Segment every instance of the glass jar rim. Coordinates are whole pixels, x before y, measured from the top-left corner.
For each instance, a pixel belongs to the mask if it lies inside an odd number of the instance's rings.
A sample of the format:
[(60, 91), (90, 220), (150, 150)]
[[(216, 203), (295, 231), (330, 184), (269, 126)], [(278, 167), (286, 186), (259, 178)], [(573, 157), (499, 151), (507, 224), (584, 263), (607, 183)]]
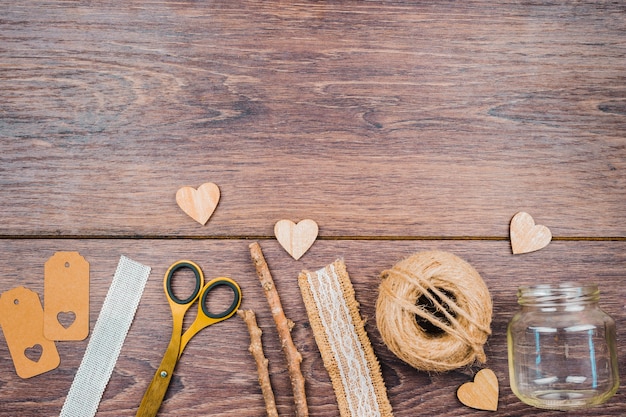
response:
[(584, 284), (573, 282), (565, 282), (567, 283), (549, 284), (541, 284), (525, 286), (520, 286), (517, 293), (518, 297), (518, 303), (522, 305), (532, 304), (541, 305), (559, 305), (571, 303), (592, 302), (597, 302), (599, 298), (599, 289), (597, 284)]

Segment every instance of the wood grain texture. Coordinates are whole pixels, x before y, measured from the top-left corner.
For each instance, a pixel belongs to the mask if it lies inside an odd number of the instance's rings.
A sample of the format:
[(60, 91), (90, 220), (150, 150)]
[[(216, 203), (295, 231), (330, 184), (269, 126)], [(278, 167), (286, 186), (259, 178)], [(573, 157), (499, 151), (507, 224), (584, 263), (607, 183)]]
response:
[(513, 254), (520, 254), (532, 252), (545, 248), (551, 242), (552, 235), (549, 229), (545, 226), (536, 224), (534, 220), (530, 214), (524, 212), (520, 212), (513, 216), (510, 226), (510, 240)]
[(277, 240), (286, 251), (296, 260), (300, 259), (317, 239), (319, 230), (317, 223), (311, 219), (305, 219), (295, 223), (290, 220), (283, 219), (278, 221), (274, 227), (274, 234)]
[[(310, 3), (235, 1), (199, 2), (145, 1), (82, 3), (52, 0), (42, 14), (39, 2), (26, 1), (2, 5), (0, 63), (0, 189), (1, 235), (102, 236), (157, 235), (272, 236), (272, 224), (282, 218), (315, 218), (325, 236), (485, 236), (507, 238), (510, 218), (519, 210), (529, 211), (557, 237), (626, 237), (622, 213), (626, 199), (626, 81), (624, 77), (626, 6), (621, 2), (561, 1), (521, 2), (358, 2)], [(197, 227), (174, 204), (175, 191), (183, 184), (199, 184), (212, 181), (222, 188), (222, 201), (207, 230)]]
[[(438, 249), (450, 251), (470, 262), (485, 280), (494, 300), (493, 333), (486, 345), (487, 366), (495, 372), (500, 383), (499, 410), (492, 415), (522, 416), (526, 415), (561, 416), (560, 412), (536, 410), (518, 401), (509, 388), (506, 349), (506, 325), (517, 309), (516, 290), (518, 285), (579, 279), (598, 282), (601, 290), (601, 307), (616, 319), (618, 331), (618, 350), (621, 375), (626, 372), (626, 344), (621, 329), (626, 328), (625, 291), (623, 284), (626, 242), (552, 242), (549, 249), (521, 256), (511, 255), (507, 242), (489, 241), (319, 241), (297, 263), (273, 240), (260, 241), (274, 277), (285, 311), (294, 322), (293, 339), (303, 356), (302, 369), (305, 378), (311, 416), (335, 417), (338, 411), (331, 383), (315, 343), (296, 281), (300, 270), (319, 268), (339, 257), (345, 260), (374, 350), (379, 359), (395, 417), (412, 416), (416, 413), (437, 416), (480, 415), (478, 411), (464, 407), (456, 398), (456, 388), (471, 380), (471, 369), (431, 375), (416, 370), (398, 360), (383, 344), (375, 326), (375, 307), (380, 272), (416, 251)], [(240, 284), (243, 292), (242, 308), (255, 310), (261, 328), (279, 415), (294, 415), (289, 379), (275, 326), (249, 256), (247, 240), (191, 240), (169, 241), (141, 240), (44, 240), (0, 240), (0, 262), (3, 266), (0, 292), (21, 284), (41, 294), (43, 287), (43, 262), (58, 249), (77, 250), (90, 262), (92, 275), (91, 321), (93, 326), (113, 276), (119, 255), (123, 254), (153, 268), (135, 318), (100, 406), (98, 416), (133, 415), (169, 341), (171, 326), (170, 312), (163, 293), (162, 278), (169, 265), (178, 259), (189, 258), (202, 266), (207, 278), (221, 275), (230, 276)], [(199, 332), (189, 344), (178, 366), (159, 415), (260, 417), (264, 415), (264, 404), (257, 379), (255, 362), (248, 351), (249, 337), (244, 323), (237, 317)], [(62, 364), (55, 371), (24, 381), (14, 374), (5, 342), (0, 344), (0, 362), (5, 370), (0, 376), (0, 416), (33, 416), (58, 414), (85, 350), (87, 341), (57, 343)], [(603, 407), (577, 413), (581, 416), (617, 416), (626, 414), (625, 390), (621, 390)]]
[[(82, 2), (25, 0), (0, 4), (0, 292), (22, 284), (43, 295), (43, 263), (58, 250), (78, 250), (91, 264), (90, 320), (93, 327), (121, 253), (154, 268), (121, 356), (97, 416), (133, 415), (170, 339), (170, 316), (162, 291), (162, 277), (170, 263), (187, 257), (201, 264), (207, 277), (230, 276), (242, 284), (243, 308), (256, 310), (280, 415), (294, 415), (289, 379), (276, 332), (247, 250), (251, 239), (260, 239), (287, 314), (297, 325), (292, 336), (302, 354), (311, 416), (338, 416), (332, 385), (318, 353), (295, 280), (302, 269), (316, 270), (340, 257), (345, 259), (396, 416), (430, 415), (435, 416), (479, 415), (457, 402), (455, 390), (470, 379), (471, 370), (429, 375), (406, 366), (387, 350), (377, 333), (374, 317), (379, 273), (417, 250), (447, 249), (469, 261), (484, 277), (494, 299), (493, 335), (487, 345), (488, 366), (497, 373), (501, 389), (498, 416), (561, 416), (556, 412), (534, 410), (518, 401), (508, 387), (505, 327), (517, 308), (515, 292), (518, 285), (569, 280), (599, 281), (603, 306), (617, 321), (621, 375), (626, 375), (626, 345), (619, 329), (626, 329), (624, 274), (626, 263), (626, 74), (626, 4), (618, 1), (386, 2), (381, 1), (297, 2), (145, 0)], [(202, 331), (188, 344), (159, 415), (258, 417), (265, 413), (244, 322), (234, 318)], [(58, 415), (88, 341), (58, 343), (61, 367), (25, 382), (15, 375), (4, 339), (0, 337), (0, 417)], [(273, 238), (273, 226), (279, 219), (316, 219), (321, 237), (299, 261), (294, 261)], [(513, 257), (508, 239), (510, 219), (521, 210), (552, 230), (554, 240), (543, 250)], [(174, 198), (180, 186), (215, 182), (222, 192), (219, 207), (203, 227), (179, 209)], [(604, 407), (579, 413), (583, 416), (626, 415), (626, 399), (622, 388)]]
[(219, 187), (213, 183), (206, 183), (197, 188), (186, 186), (179, 189), (176, 194), (176, 201), (180, 208), (188, 215), (202, 225), (205, 225), (215, 210), (219, 202), (220, 194)]
[(469, 407), (481, 410), (496, 411), (498, 407), (499, 385), (497, 377), (493, 371), (487, 368), (479, 370), (474, 377), (474, 381), (468, 382), (462, 385), (457, 391), (457, 397), (463, 404)]

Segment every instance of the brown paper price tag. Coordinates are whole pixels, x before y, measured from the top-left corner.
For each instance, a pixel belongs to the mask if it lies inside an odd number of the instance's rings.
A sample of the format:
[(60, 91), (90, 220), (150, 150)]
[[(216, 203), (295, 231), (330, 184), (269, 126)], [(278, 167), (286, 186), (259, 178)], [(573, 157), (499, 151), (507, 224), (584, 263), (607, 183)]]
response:
[(3, 293), (0, 297), (0, 322), (17, 374), (22, 378), (29, 378), (54, 369), (60, 364), (60, 358), (54, 342), (45, 338), (43, 334), (43, 311), (38, 294), (23, 287), (18, 287)]
[(57, 252), (45, 263), (44, 272), (44, 334), (46, 338), (57, 341), (78, 340), (83, 340), (89, 335), (89, 263), (77, 252)]

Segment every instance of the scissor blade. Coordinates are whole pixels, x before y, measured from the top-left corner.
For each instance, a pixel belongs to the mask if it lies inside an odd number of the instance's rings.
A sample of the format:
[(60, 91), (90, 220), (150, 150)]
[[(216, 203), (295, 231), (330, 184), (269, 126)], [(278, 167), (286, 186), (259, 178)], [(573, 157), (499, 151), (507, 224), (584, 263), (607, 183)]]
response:
[(174, 345), (170, 344), (159, 367), (156, 372), (144, 395), (139, 408), (135, 417), (152, 417), (156, 416), (169, 386), (178, 358), (178, 349), (180, 339)]

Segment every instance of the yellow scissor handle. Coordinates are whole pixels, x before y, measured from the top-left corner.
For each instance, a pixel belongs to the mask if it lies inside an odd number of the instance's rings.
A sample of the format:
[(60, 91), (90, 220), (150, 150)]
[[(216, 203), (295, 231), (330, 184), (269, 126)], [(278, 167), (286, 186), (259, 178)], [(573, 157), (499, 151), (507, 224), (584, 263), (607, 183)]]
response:
[[(192, 261), (188, 260), (180, 260), (171, 265), (168, 269), (164, 277), (164, 290), (171, 305), (174, 304), (187, 306), (187, 308), (198, 298), (200, 291), (204, 285), (204, 275), (200, 267)], [(180, 299), (174, 294), (172, 286), (172, 280), (175, 272), (183, 268), (188, 268), (195, 274), (195, 286), (194, 290), (190, 296), (184, 299)]]
[[(179, 358), (187, 343), (196, 333), (210, 325), (220, 322), (229, 318), (235, 314), (241, 303), (242, 299), (242, 292), (238, 284), (232, 279), (225, 277), (219, 277), (208, 282), (202, 289), (199, 300), (198, 311), (196, 318), (190, 327), (185, 332), (182, 337), (179, 354)], [(214, 313), (209, 310), (207, 304), (207, 300), (211, 292), (222, 285), (231, 289), (233, 293), (233, 299), (229, 307), (223, 311), (218, 313)]]

